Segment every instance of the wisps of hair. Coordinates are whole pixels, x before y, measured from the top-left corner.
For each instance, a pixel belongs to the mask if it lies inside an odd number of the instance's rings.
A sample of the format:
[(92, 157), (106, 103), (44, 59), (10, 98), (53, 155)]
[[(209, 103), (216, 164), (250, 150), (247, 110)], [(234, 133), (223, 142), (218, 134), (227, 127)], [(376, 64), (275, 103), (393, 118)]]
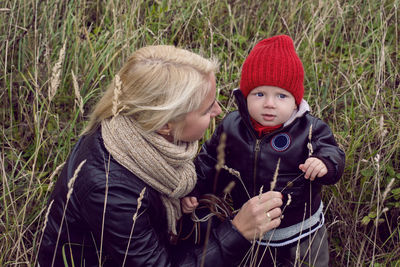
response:
[[(217, 60), (209, 60), (189, 51), (172, 46), (160, 45), (143, 47), (135, 52), (123, 66), (116, 76), (120, 79), (118, 89), (114, 80), (110, 84), (102, 97), (96, 105), (90, 116), (89, 122), (82, 134), (86, 134), (96, 130), (102, 120), (113, 117), (113, 111), (118, 110), (120, 115), (133, 116), (143, 130), (150, 132), (157, 130), (169, 122), (175, 122), (181, 120), (186, 114), (199, 108), (211, 86), (210, 75), (216, 72), (218, 68)], [(117, 94), (118, 100), (114, 99)], [(118, 103), (117, 108), (114, 103)]]

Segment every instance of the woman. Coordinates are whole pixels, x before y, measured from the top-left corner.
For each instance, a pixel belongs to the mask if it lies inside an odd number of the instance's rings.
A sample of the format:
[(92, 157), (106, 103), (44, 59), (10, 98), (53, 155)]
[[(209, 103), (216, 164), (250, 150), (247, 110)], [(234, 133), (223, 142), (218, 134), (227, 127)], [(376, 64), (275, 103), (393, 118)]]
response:
[[(87, 127), (68, 159), (49, 200), (49, 211), (39, 254), (40, 266), (62, 266), (65, 261), (69, 264), (91, 266), (201, 266), (203, 247), (187, 246), (178, 252), (170, 241), (177, 234), (176, 223), (181, 216), (180, 198), (192, 191), (196, 181), (195, 169), (192, 161), (197, 151), (197, 140), (202, 137), (211, 119), (220, 114), (221, 110), (215, 98), (216, 86), (214, 73), (217, 69), (217, 64), (191, 52), (171, 46), (149, 46), (137, 50), (122, 68), (94, 109)], [(227, 266), (238, 264), (251, 246), (251, 240), (278, 226), (280, 222), (281, 193), (268, 192), (249, 200), (232, 220), (227, 220), (212, 230), (205, 253), (204, 266)]]

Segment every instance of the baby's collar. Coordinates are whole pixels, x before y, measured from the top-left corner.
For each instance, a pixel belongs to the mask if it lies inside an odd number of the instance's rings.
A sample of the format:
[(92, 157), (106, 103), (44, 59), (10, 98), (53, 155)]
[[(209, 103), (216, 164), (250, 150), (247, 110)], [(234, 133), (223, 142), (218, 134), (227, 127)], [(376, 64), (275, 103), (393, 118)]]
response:
[(308, 103), (303, 99), (302, 100), (297, 110), (294, 111), (289, 119), (284, 123), (284, 127), (290, 124), (297, 118), (301, 117), (306, 113), (310, 111), (310, 107)]

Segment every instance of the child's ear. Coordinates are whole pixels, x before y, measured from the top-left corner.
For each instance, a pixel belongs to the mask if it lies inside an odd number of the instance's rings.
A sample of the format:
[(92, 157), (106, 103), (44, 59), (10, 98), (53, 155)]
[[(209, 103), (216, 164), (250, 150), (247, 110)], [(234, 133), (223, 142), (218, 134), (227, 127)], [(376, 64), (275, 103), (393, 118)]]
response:
[(165, 125), (160, 128), (160, 129), (156, 131), (157, 133), (165, 136), (170, 136), (172, 133), (172, 124), (170, 123), (166, 123)]

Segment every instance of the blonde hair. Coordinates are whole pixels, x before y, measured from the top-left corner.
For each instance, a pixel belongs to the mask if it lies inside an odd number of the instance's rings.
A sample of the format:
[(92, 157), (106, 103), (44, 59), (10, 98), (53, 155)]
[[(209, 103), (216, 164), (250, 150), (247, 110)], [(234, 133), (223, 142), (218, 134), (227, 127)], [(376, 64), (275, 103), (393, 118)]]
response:
[[(117, 114), (132, 116), (143, 130), (150, 132), (161, 129), (164, 125), (170, 122), (178, 122), (184, 118), (186, 114), (199, 108), (211, 87), (210, 76), (218, 70), (218, 63), (214, 60), (208, 60), (194, 53), (172, 46), (160, 45), (144, 47), (136, 51), (127, 61), (115, 77), (102, 97), (96, 105), (90, 116), (89, 122), (82, 134), (93, 132), (100, 124), (102, 120), (110, 118)], [(179, 131), (173, 134), (176, 140)]]

